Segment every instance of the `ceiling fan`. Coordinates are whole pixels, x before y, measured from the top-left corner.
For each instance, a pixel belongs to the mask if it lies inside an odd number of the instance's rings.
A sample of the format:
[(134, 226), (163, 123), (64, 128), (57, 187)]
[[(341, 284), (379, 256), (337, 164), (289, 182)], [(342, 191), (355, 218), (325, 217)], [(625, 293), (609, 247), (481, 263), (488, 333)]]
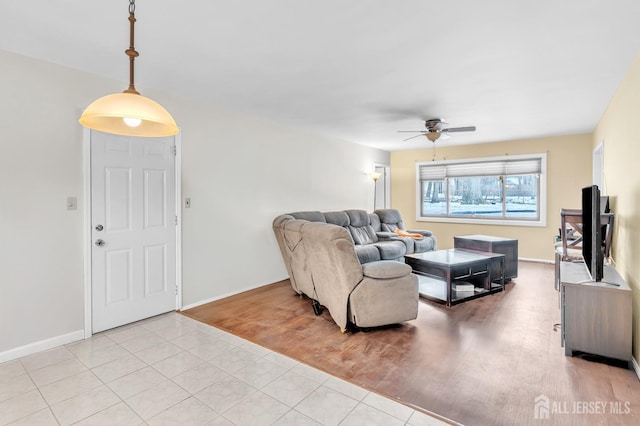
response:
[(468, 132), (477, 130), (475, 126), (457, 127), (448, 127), (448, 123), (439, 118), (433, 118), (425, 121), (426, 130), (416, 131), (405, 131), (401, 130), (397, 132), (404, 132), (419, 133), (419, 134), (403, 140), (406, 141), (423, 135), (433, 142), (441, 138), (448, 138), (448, 133), (459, 132)]

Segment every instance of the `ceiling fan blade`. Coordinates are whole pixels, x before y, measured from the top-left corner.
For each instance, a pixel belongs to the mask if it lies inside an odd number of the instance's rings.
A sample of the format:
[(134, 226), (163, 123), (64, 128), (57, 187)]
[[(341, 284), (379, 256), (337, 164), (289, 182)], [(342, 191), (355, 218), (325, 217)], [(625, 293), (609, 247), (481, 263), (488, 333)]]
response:
[(403, 132), (420, 133), (425, 133), (427, 132), (423, 130), (417, 131), (401, 130), (396, 131), (399, 132)]
[(475, 131), (477, 127), (473, 126), (468, 126), (466, 127), (447, 128), (440, 131), (445, 132), (449, 132), (447, 133), (456, 132), (464, 132)]
[(423, 136), (427, 133), (423, 132), (421, 134), (413, 136), (403, 140), (403, 142), (412, 139)]

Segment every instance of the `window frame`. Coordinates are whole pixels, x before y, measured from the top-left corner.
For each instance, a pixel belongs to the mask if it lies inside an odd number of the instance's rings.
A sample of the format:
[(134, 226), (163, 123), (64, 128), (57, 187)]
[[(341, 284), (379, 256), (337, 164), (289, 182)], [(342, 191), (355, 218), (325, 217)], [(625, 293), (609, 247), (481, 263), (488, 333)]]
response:
[[(453, 160), (432, 161), (416, 162), (415, 186), (416, 190), (416, 222), (432, 222), (482, 224), (533, 227), (547, 227), (547, 153), (534, 154), (512, 155), (493, 157), (483, 157)], [(449, 189), (449, 178), (443, 178), (444, 187), (446, 191), (446, 215), (422, 216), (422, 182), (420, 178), (420, 166), (437, 165), (461, 165), (475, 163), (508, 161), (510, 160), (540, 160), (540, 169), (538, 189), (538, 197), (539, 219), (504, 218), (505, 210), (506, 194), (503, 194), (503, 210), (501, 218), (489, 218), (469, 217), (451, 216)], [(509, 176), (507, 175), (494, 175), (498, 176)]]

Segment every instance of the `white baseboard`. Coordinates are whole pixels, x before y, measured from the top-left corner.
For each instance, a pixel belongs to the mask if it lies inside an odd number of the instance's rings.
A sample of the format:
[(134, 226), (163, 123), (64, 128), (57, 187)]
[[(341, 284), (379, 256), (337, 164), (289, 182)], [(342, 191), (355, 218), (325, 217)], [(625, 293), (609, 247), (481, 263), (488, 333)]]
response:
[(640, 381), (640, 366), (635, 358), (632, 356), (631, 360), (633, 369), (637, 376)]
[(38, 352), (47, 350), (52, 348), (70, 343), (84, 339), (84, 330), (78, 330), (64, 335), (58, 336), (12, 349), (0, 353), (0, 363), (9, 361), (34, 354)]
[(527, 258), (519, 257), (518, 260), (519, 261), (531, 262), (536, 263), (555, 264), (555, 262), (550, 260), (541, 259)]
[(236, 292), (232, 292), (211, 298), (203, 300), (184, 306), (180, 310), (181, 312), (186, 310), (200, 306), (205, 304), (219, 300), (247, 291), (262, 287), (260, 286), (256, 287), (252, 287), (241, 290)]
[(229, 295), (225, 295), (211, 298), (199, 301), (195, 303), (184, 306), (178, 310), (181, 312), (192, 308), (193, 308), (212, 302), (216, 301), (229, 296), (234, 295), (232, 294), (227, 294)]
[[(181, 312), (193, 308), (212, 302), (232, 296), (248, 291), (252, 290), (269, 285), (273, 284), (275, 283), (260, 285), (252, 287), (248, 287), (241, 290), (228, 293), (211, 298), (203, 300), (184, 306), (178, 310)], [(276, 282), (281, 282), (280, 280)]]

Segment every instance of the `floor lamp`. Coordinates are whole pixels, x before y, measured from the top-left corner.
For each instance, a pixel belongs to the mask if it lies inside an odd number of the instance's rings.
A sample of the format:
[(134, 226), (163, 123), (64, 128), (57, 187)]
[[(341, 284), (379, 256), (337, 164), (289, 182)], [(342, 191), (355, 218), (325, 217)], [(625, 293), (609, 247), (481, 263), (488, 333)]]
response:
[(376, 208), (376, 203), (377, 187), (377, 183), (378, 179), (382, 176), (382, 173), (378, 172), (372, 172), (368, 175), (373, 179), (374, 183), (374, 202), (373, 209), (375, 212)]

